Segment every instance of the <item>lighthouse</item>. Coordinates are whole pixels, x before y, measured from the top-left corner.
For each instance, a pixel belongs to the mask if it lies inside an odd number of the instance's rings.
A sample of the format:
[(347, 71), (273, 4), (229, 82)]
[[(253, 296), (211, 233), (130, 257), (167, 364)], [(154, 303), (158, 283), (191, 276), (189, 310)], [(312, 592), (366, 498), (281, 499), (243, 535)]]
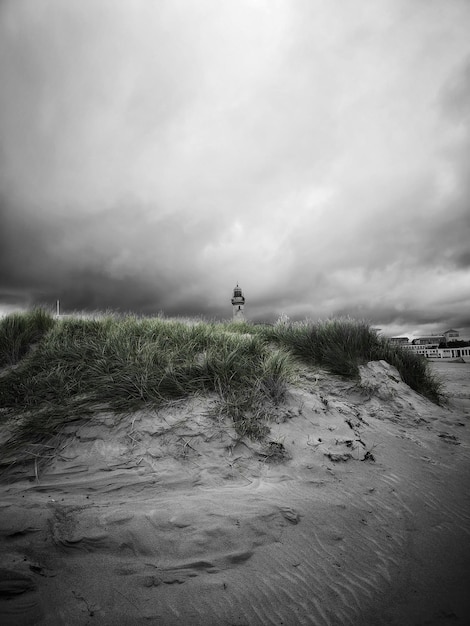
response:
[(241, 322), (245, 321), (244, 313), (244, 309), (245, 299), (241, 289), (237, 282), (237, 286), (233, 289), (233, 296), (231, 300), (233, 309), (233, 322)]

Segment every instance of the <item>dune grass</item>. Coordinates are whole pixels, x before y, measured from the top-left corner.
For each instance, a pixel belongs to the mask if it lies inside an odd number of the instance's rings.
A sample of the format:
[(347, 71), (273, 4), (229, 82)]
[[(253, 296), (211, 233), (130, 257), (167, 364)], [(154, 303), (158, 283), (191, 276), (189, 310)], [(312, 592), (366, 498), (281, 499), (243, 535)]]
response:
[(38, 308), (29, 312), (21, 313), (15, 313), (7, 316), (0, 320), (0, 367), (7, 365), (13, 365), (19, 362), (26, 354), (30, 350), (31, 346), (38, 342), (48, 331), (54, 324), (53, 318), (46, 312), (42, 309)]
[(220, 398), (219, 411), (231, 417), (239, 434), (255, 438), (265, 432), (266, 405), (280, 402), (294, 371), (292, 360), (282, 349), (272, 351), (261, 336), (232, 332), (230, 325), (203, 323), (188, 324), (172, 320), (105, 317), (93, 320), (77, 319), (53, 320), (52, 326), (33, 351), (23, 358), (18, 367), (5, 372), (0, 379), (0, 402), (3, 421), (14, 415), (17, 425), (15, 442), (19, 445), (32, 440), (38, 441), (56, 434), (68, 421), (85, 419), (100, 411), (111, 411), (118, 415), (132, 412), (145, 407), (159, 408), (169, 403), (192, 395), (214, 393)]
[(359, 364), (372, 360), (384, 359), (397, 368), (407, 384), (435, 402), (439, 402), (440, 388), (425, 361), (380, 337), (363, 322), (345, 319), (314, 323), (263, 325), (197, 322), (191, 323), (160, 318), (114, 317), (110, 315), (96, 319), (71, 318), (56, 320), (42, 310), (4, 318), (0, 325), (0, 362), (4, 367), (0, 380), (0, 420), (14, 425), (14, 434), (8, 442), (9, 450), (21, 450), (27, 444), (42, 442), (55, 435), (70, 421), (90, 418), (102, 411), (113, 412), (117, 417), (144, 408), (158, 408), (188, 396), (213, 394), (217, 398), (216, 411), (231, 418), (238, 435), (260, 439), (269, 431), (267, 424), (270, 407), (281, 402), (296, 373), (296, 360), (325, 368), (336, 375), (357, 377)]
[(379, 335), (365, 321), (348, 318), (336, 318), (316, 323), (310, 322), (289, 324), (279, 323), (273, 327), (264, 329), (265, 337), (288, 350), (307, 364), (316, 365), (342, 377), (355, 378), (359, 373), (359, 365), (372, 361), (383, 360), (396, 367), (405, 383), (438, 405), (442, 397), (442, 383), (434, 376), (426, 359), (415, 354)]

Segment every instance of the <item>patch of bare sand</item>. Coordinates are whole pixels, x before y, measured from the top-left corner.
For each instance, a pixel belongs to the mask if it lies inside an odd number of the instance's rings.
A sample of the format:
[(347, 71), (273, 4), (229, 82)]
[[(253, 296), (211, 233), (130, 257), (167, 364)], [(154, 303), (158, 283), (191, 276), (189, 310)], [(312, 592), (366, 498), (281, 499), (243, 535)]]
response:
[(442, 361), (431, 361), (432, 367), (440, 378), (444, 381), (451, 405), (470, 417), (470, 362), (448, 362)]
[(33, 470), (1, 486), (0, 523), (2, 568), (0, 572), (0, 622), (5, 625), (165, 624), (202, 625), (343, 625), (461, 625), (469, 623), (470, 499), (468, 489), (469, 449), (468, 416), (457, 407), (438, 408), (403, 385), (397, 371), (380, 361), (362, 368), (362, 384), (344, 383), (321, 372), (305, 372), (301, 388), (291, 389), (289, 401), (272, 416), (270, 443), (262, 445), (239, 439), (228, 423), (213, 414), (211, 400), (194, 399), (155, 414), (138, 413), (116, 424), (113, 416), (103, 416), (99, 424), (76, 426), (59, 455), (37, 478)]

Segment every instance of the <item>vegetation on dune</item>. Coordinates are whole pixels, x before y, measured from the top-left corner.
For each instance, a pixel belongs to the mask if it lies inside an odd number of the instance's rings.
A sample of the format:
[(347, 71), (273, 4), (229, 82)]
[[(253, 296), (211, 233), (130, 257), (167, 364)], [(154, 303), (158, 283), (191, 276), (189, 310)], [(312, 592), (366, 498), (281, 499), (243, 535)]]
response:
[(7, 365), (13, 365), (19, 362), (26, 354), (30, 350), (31, 346), (38, 342), (54, 324), (53, 318), (42, 309), (35, 309), (29, 312), (12, 314), (0, 320), (0, 367)]
[(39, 441), (59, 432), (65, 423), (78, 419), (88, 418), (97, 412), (107, 410), (118, 414), (129, 413), (144, 407), (158, 408), (172, 401), (196, 394), (216, 393), (220, 399), (219, 411), (231, 417), (238, 432), (249, 437), (258, 437), (267, 429), (262, 422), (266, 418), (267, 404), (280, 402), (294, 371), (292, 360), (283, 350), (272, 351), (261, 336), (232, 332), (230, 325), (203, 323), (188, 324), (173, 320), (106, 317), (92, 320), (78, 319), (52, 320), (52, 327), (32, 351), (13, 369), (6, 371), (0, 379), (0, 404), (4, 421), (13, 415), (17, 424), (15, 444), (19, 446), (33, 439)]
[(432, 373), (427, 361), (402, 347), (392, 343), (386, 338), (378, 335), (366, 322), (347, 318), (339, 318), (316, 323), (309, 322), (289, 324), (281, 323), (264, 330), (266, 337), (289, 350), (306, 363), (320, 366), (335, 374), (349, 378), (357, 377), (359, 373), (359, 365), (372, 361), (383, 360), (396, 367), (405, 383), (413, 389), (438, 404), (442, 395), (442, 385)]
[(20, 449), (24, 444), (43, 441), (59, 433), (66, 423), (79, 419), (89, 419), (99, 411), (111, 411), (117, 414), (130, 413), (144, 407), (160, 408), (173, 401), (197, 394), (215, 394), (218, 399), (215, 411), (230, 417), (239, 435), (258, 439), (268, 432), (267, 423), (269, 407), (282, 401), (288, 387), (295, 377), (295, 360), (322, 367), (338, 375), (352, 377), (358, 375), (358, 364), (382, 359), (397, 367), (403, 378), (412, 388), (437, 402), (439, 398), (439, 383), (433, 378), (425, 361), (380, 337), (364, 323), (347, 319), (313, 323), (262, 325), (197, 322), (193, 323), (157, 318), (116, 317), (110, 316), (92, 320), (73, 318), (56, 320), (42, 310), (5, 317), (0, 324), (0, 363), (4, 366), (17, 363), (16, 367), (5, 368), (0, 377), (0, 417), (4, 422), (14, 417), (14, 435), (8, 442), (9, 450)]

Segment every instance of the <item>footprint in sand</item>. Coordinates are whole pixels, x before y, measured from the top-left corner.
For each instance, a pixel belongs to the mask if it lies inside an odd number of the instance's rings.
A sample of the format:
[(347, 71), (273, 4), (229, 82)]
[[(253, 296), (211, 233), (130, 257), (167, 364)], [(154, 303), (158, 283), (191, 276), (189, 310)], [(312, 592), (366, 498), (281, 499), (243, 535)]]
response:
[(460, 442), (456, 436), (445, 432), (442, 432), (437, 435), (447, 443), (455, 445), (460, 445)]
[(289, 507), (284, 507), (280, 509), (281, 513), (286, 520), (293, 524), (298, 524), (300, 520), (300, 517), (298, 513), (293, 509)]
[(0, 598), (5, 599), (36, 589), (36, 585), (31, 577), (22, 573), (12, 570), (1, 568), (0, 571)]

